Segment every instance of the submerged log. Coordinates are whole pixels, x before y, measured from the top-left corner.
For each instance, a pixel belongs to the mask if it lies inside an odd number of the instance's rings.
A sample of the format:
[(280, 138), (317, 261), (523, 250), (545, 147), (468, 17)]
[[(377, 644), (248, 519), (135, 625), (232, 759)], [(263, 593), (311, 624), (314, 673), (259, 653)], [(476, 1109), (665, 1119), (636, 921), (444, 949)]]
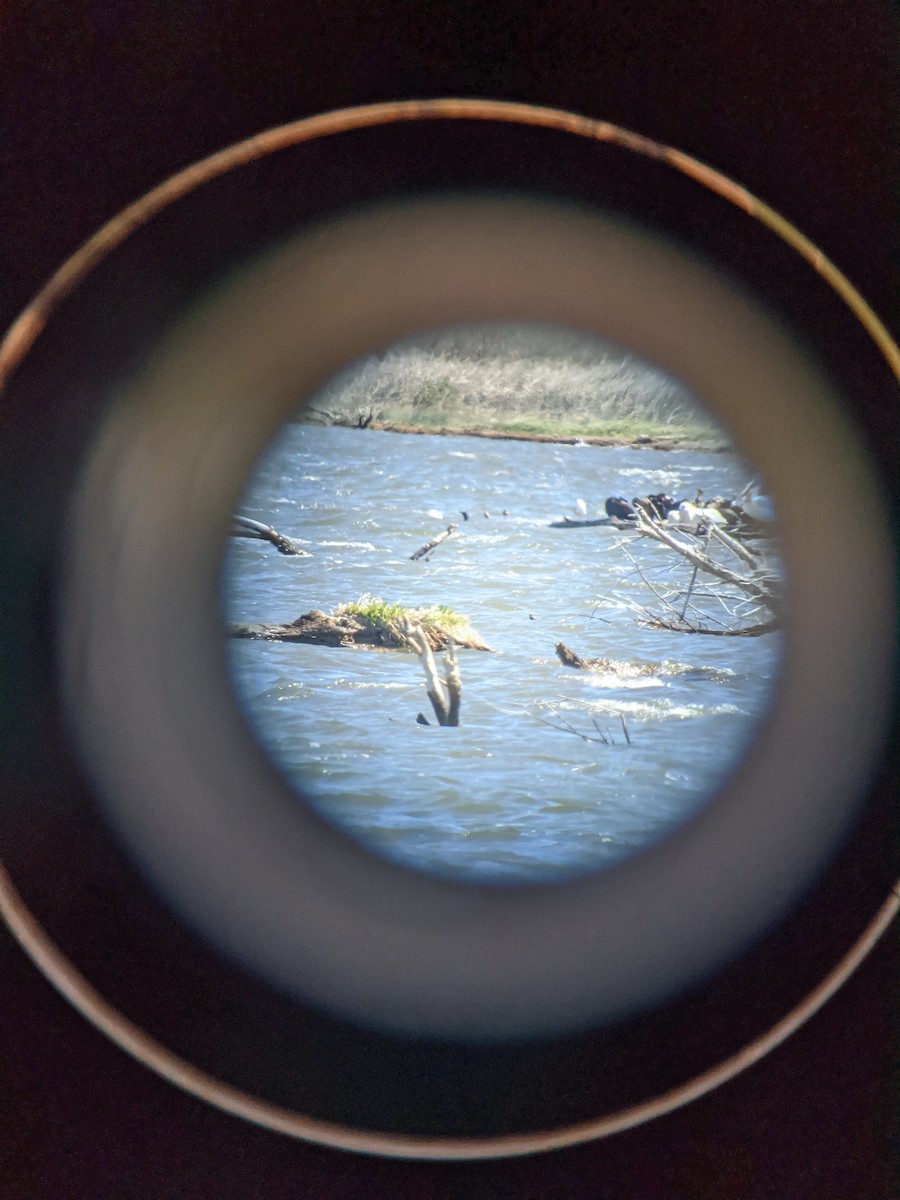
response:
[[(721, 671), (716, 667), (696, 666), (674, 662), (636, 662), (632, 660), (623, 661), (606, 658), (584, 659), (560, 642), (556, 646), (557, 656), (565, 666), (584, 671), (615, 675), (622, 679), (649, 678), (659, 676), (678, 676), (694, 680), (705, 679), (718, 680)], [(673, 626), (671, 630), (681, 632), (714, 632), (727, 633), (730, 631), (715, 631)], [(741, 631), (741, 636), (749, 636), (768, 631), (761, 628), (745, 632)]]
[(596, 518), (577, 518), (565, 516), (560, 520), (549, 522), (549, 528), (577, 528), (603, 526), (613, 526), (623, 528), (634, 528), (635, 520), (625, 520), (608, 516)]
[(232, 522), (231, 536), (244, 537), (268, 541), (282, 554), (295, 556), (310, 557), (308, 552), (296, 546), (290, 539), (273, 528), (262, 523), (241, 515), (233, 515)]
[(610, 673), (628, 677), (648, 676), (657, 674), (661, 668), (661, 664), (624, 662), (607, 658), (599, 658), (583, 659), (560, 641), (555, 648), (557, 656), (563, 665), (575, 669), (591, 672)]
[[(403, 631), (402, 621), (375, 621), (357, 613), (338, 608), (331, 615), (316, 609), (305, 613), (292, 622), (280, 624), (236, 624), (229, 631), (231, 637), (342, 647), (354, 646), (367, 648), (417, 650)], [(443, 625), (426, 610), (411, 609), (406, 612), (412, 620), (418, 622), (432, 650), (444, 650), (452, 642), (461, 648), (487, 651), (491, 649), (466, 622), (447, 622)]]
[(577, 669), (589, 669), (586, 661), (581, 658), (561, 642), (558, 642), (555, 647), (556, 653), (563, 665)]
[[(450, 524), (445, 531), (421, 547), (410, 555), (410, 560), (415, 561), (423, 557), (433, 550), (455, 532), (458, 526), (454, 524)], [(463, 514), (466, 520), (468, 515)]]

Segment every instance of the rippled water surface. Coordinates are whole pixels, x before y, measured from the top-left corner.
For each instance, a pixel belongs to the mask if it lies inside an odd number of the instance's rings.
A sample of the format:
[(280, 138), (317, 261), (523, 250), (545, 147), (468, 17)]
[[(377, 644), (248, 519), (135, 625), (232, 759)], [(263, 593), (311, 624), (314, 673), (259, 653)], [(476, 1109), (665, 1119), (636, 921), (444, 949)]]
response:
[[(549, 527), (583, 497), (592, 516), (610, 494), (735, 495), (748, 482), (748, 469), (735, 456), (402, 434), (297, 424), (289, 426), (259, 469), (242, 504), (244, 514), (276, 527), (312, 554), (307, 558), (281, 556), (268, 542), (231, 538), (223, 593), (228, 622), (282, 622), (370, 594), (408, 605), (448, 604), (465, 615), (495, 652), (459, 651), (464, 696), (459, 728), (417, 725), (416, 713), (431, 715), (419, 660), (409, 653), (232, 639), (228, 647), (236, 688), (253, 727), (282, 770), (328, 817), (374, 849), (416, 867), (450, 876), (511, 881), (545, 878), (612, 863), (676, 826), (704, 802), (752, 737), (776, 681), (780, 648), (776, 634), (752, 638), (704, 637), (641, 628), (628, 602), (654, 607), (654, 598), (634, 565), (650, 580), (671, 576), (671, 555), (658, 545), (607, 527), (556, 529)], [(613, 659), (606, 671), (588, 673), (564, 667), (554, 655), (560, 640), (581, 656)], [(423, 562), (409, 556), (453, 521), (460, 529)], [(592, 741), (558, 727), (566, 721)]]

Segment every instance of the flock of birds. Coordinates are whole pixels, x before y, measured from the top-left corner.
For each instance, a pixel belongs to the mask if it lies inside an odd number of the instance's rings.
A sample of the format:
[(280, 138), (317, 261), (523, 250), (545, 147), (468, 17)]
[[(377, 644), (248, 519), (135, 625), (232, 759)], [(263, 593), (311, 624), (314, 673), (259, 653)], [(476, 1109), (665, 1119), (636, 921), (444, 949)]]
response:
[[(736, 499), (716, 497), (704, 502), (702, 489), (697, 492), (694, 500), (677, 500), (664, 492), (633, 498), (630, 502), (621, 496), (608, 497), (605, 502), (606, 516), (621, 521), (637, 521), (640, 512), (652, 520), (680, 526), (696, 526), (702, 523), (723, 526), (738, 526), (747, 523), (748, 518), (753, 522), (766, 523), (774, 520), (774, 509), (768, 497), (753, 494), (750, 486)], [(579, 498), (574, 508), (579, 517), (587, 517), (587, 505)]]

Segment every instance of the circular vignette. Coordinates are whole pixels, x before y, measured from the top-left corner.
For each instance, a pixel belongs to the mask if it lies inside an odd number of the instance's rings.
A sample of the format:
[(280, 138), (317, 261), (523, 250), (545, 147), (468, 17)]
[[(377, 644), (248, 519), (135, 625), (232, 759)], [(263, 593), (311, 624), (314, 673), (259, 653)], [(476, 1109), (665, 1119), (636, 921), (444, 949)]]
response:
[[(291, 530), (314, 556), (276, 568), (270, 554), (239, 538), (230, 539), (221, 593), (227, 628), (250, 633), (256, 622), (282, 620), (359, 596), (423, 604), (441, 600), (470, 615), (479, 635), (500, 655), (460, 655), (465, 700), (460, 735), (424, 736), (408, 708), (422, 673), (408, 654), (346, 653), (285, 644), (273, 627), (277, 645), (229, 638), (229, 672), (242, 709), (259, 742), (292, 786), (331, 823), (383, 858), (444, 879), (512, 886), (568, 881), (608, 867), (664, 837), (708, 800), (748, 747), (772, 696), (781, 662), (781, 637), (666, 639), (638, 628), (632, 612), (573, 631), (571, 621), (620, 593), (642, 602), (617, 575), (620, 530), (549, 536), (532, 519), (556, 496), (647, 490), (632, 474), (644, 467), (662, 488), (687, 496), (702, 482), (707, 490), (736, 496), (754, 473), (729, 447), (721, 426), (704, 426), (720, 455), (691, 451), (668, 455), (620, 446), (572, 456), (553, 444), (432, 437), (360, 437), (358, 431), (306, 423), (306, 415), (281, 427), (255, 466), (236, 511)], [(647, 364), (593, 339), (544, 325), (459, 327), (394, 345), (346, 371), (352, 399), (328, 387), (309, 401), (345, 425), (368, 408), (374, 428), (403, 430), (405, 420), (492, 434), (512, 415), (519, 386), (528, 387), (525, 415), (546, 417), (542, 384), (577, 418), (599, 400), (604, 416), (617, 415), (628, 379), (639, 390)], [(618, 672), (621, 660), (687, 659), (734, 676), (725, 696), (720, 675), (709, 690), (651, 677), (649, 693), (594, 691), (581, 671), (557, 680), (553, 645), (587, 636)], [(451, 520), (462, 538), (438, 553), (434, 567), (405, 567), (408, 552)], [(617, 724), (594, 738), (560, 737), (565, 710), (576, 724), (604, 711), (604, 695), (622, 701), (620, 730), (616, 705), (606, 719)], [(439, 416), (416, 414), (433, 374), (453, 396)], [(680, 422), (708, 418), (690, 395), (678, 388)], [(769, 579), (782, 571), (774, 541), (758, 543)], [(542, 356), (572, 352), (578, 367), (530, 360), (532, 336)], [(622, 368), (617, 383), (602, 380), (601, 358)], [(655, 803), (668, 807), (668, 824), (652, 826)], [(547, 470), (557, 474), (553, 491), (536, 491)], [(607, 754), (596, 745), (605, 736), (624, 749)], [(557, 415), (551, 441), (569, 425), (569, 417)], [(632, 731), (642, 746), (635, 755), (623, 748)], [(669, 375), (655, 375), (653, 388), (675, 384)], [(709, 728), (704, 721), (683, 720), (692, 711), (708, 713)], [(663, 771), (678, 779), (673, 796), (662, 779)], [(525, 604), (541, 613), (520, 624)], [(426, 849), (420, 840), (422, 818), (428, 823)], [(546, 465), (535, 475), (534, 455)], [(590, 393), (581, 373), (594, 377)]]
[[(165, 205), (210, 178), (261, 155), (310, 138), (386, 121), (462, 117), (540, 124), (618, 144), (669, 163), (757, 217), (797, 249), (835, 287), (869, 332), (896, 374), (900, 352), (872, 312), (847, 281), (802, 235), (746, 192), (693, 159), (605, 123), (527, 106), (449, 100), (373, 106), (319, 117), (266, 133), (214, 156), (177, 175), (109, 223), (62, 267), (10, 330), (0, 348), (0, 380), (7, 378), (32, 344), (56, 305), (100, 259), (137, 227)], [(125, 1047), (164, 1074), (215, 1103), (267, 1125), (333, 1145), (407, 1155), (454, 1157), (454, 1147), (429, 1143), (418, 1148), (376, 1138), (373, 1144), (361, 1145), (350, 1130), (330, 1134), (296, 1116), (287, 1120), (288, 1129), (271, 1115), (255, 1114), (249, 1098), (210, 1094), (197, 1079), (177, 1078), (166, 1066), (161, 1048), (142, 1052), (117, 1025), (115, 1013), (102, 1017), (80, 993), (76, 973), (61, 971), (52, 946), (41, 945), (41, 933), (17, 904), (12, 883), (4, 876), (2, 891), (4, 913), (12, 929), (52, 981), (83, 1011)], [(461, 1156), (518, 1153), (584, 1140), (648, 1119), (712, 1088), (760, 1056), (813, 1012), (855, 966), (896, 910), (896, 897), (890, 897), (856, 947), (806, 1002), (761, 1040), (717, 1071), (652, 1104), (568, 1130), (558, 1131), (548, 1139), (528, 1139), (529, 1145), (474, 1144), (460, 1149)]]
[(646, 1102), (578, 1124), (528, 1134), (477, 1138), (408, 1137), (349, 1128), (308, 1117), (260, 1099), (207, 1074), (165, 1048), (108, 1004), (62, 954), (29, 912), (4, 869), (0, 865), (0, 915), (28, 956), (45, 977), (80, 1013), (124, 1051), (174, 1085), (226, 1112), (272, 1131), (341, 1150), (407, 1159), (462, 1161), (523, 1156), (554, 1150), (612, 1135), (656, 1119), (702, 1097), (754, 1065), (810, 1019), (849, 978), (894, 921), (900, 908), (900, 884), (896, 885), (852, 947), (808, 996), (761, 1036), (713, 1068)]
[[(771, 323), (724, 283), (674, 250), (612, 219), (525, 201), (450, 199), (413, 202), (338, 219), (255, 266), (172, 335), (113, 409), (90, 457), (77, 501), (65, 597), (64, 675), (71, 719), (111, 819), (158, 886), (205, 936), (279, 987), (353, 1020), (400, 1032), (453, 1038), (538, 1037), (601, 1024), (647, 1008), (710, 974), (778, 919), (823, 865), (850, 821), (885, 724), (871, 698), (888, 696), (892, 619), (887, 530), (875, 515), (860, 532), (856, 509), (876, 514), (881, 504), (863, 456), (828, 389)], [(339, 367), (409, 332), (510, 316), (558, 323), (605, 337), (680, 379), (725, 427), (767, 480), (779, 518), (788, 611), (782, 675), (773, 702), (740, 766), (686, 826), (601, 874), (538, 888), (508, 890), (434, 880), (371, 856), (306, 807), (297, 806), (287, 783), (264, 763), (229, 688), (220, 629), (214, 622), (223, 537), (241, 485), (272, 429)], [(836, 578), (830, 551), (842, 545), (842, 573)]]

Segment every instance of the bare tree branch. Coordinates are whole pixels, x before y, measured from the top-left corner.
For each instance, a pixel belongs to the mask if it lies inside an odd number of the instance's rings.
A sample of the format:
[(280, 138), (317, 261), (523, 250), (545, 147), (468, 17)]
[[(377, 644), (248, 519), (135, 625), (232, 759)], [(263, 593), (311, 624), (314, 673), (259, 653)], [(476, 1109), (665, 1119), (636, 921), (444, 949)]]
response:
[(762, 601), (774, 609), (779, 600), (773, 588), (740, 575), (716, 562), (707, 555), (684, 542), (680, 541), (660, 524), (650, 521), (645, 514), (638, 512), (638, 533), (668, 546), (701, 570), (718, 578), (736, 587), (755, 599)]
[(709, 527), (710, 533), (729, 549), (742, 561), (752, 568), (758, 567), (758, 553), (743, 545), (736, 539), (712, 523)]
[[(609, 732), (601, 729), (595, 715), (592, 714), (591, 719), (598, 736), (594, 736), (585, 733), (570, 722), (553, 706), (547, 706), (560, 723), (556, 724), (537, 713), (530, 713), (534, 718), (549, 727), (561, 732), (567, 732), (573, 734), (583, 741), (596, 744), (611, 745), (615, 744)], [(631, 746), (631, 740), (622, 718), (623, 726), (627, 742)]]
[(746, 637), (758, 636), (772, 632), (780, 628), (779, 624), (774, 618), (770, 621), (750, 626), (735, 628), (712, 629), (701, 626), (695, 626), (686, 622), (680, 623), (673, 623), (656, 618), (639, 622), (649, 628), (674, 632), (698, 634), (712, 636)]

